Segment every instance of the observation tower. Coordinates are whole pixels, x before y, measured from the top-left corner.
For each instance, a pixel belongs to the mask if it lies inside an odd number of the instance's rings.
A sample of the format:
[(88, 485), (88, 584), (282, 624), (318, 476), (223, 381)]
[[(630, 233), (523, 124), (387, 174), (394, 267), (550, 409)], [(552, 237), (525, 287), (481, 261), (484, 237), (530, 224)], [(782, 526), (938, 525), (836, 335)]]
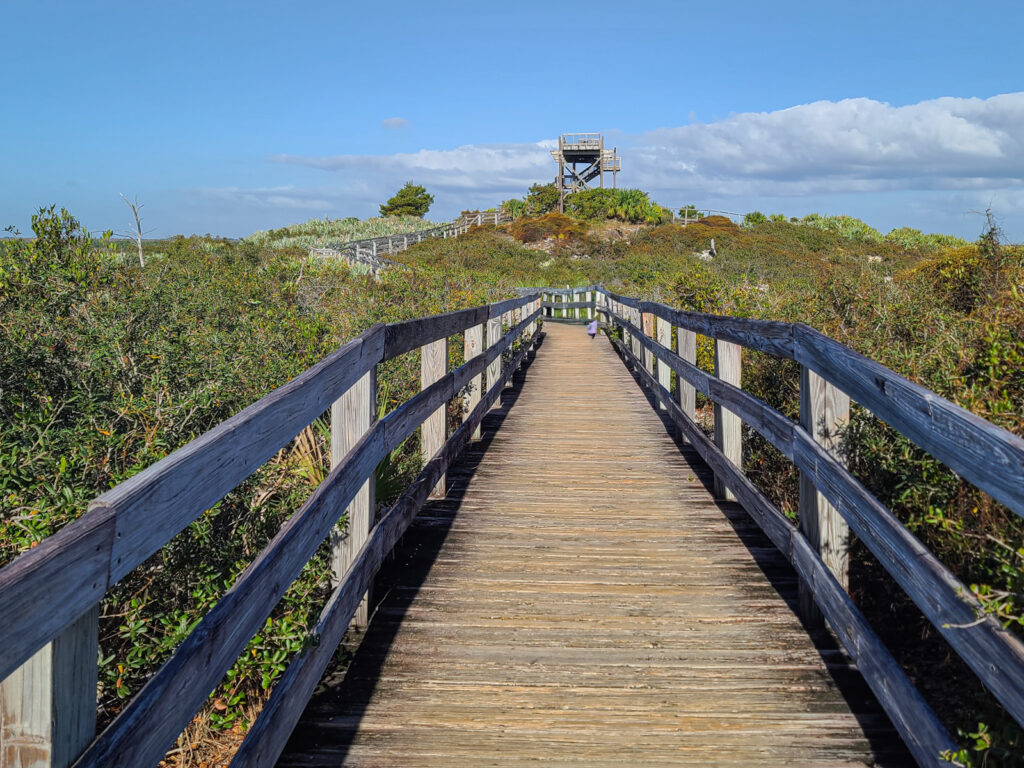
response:
[(558, 150), (551, 150), (552, 155), (558, 164), (558, 171), (555, 182), (559, 192), (559, 212), (564, 212), (564, 199), (566, 194), (592, 189), (590, 183), (595, 179), (599, 179), (599, 187), (603, 188), (605, 184), (604, 174), (609, 171), (612, 176), (612, 188), (615, 188), (621, 159), (617, 154), (617, 148), (605, 149), (603, 137), (600, 133), (566, 133), (559, 136)]

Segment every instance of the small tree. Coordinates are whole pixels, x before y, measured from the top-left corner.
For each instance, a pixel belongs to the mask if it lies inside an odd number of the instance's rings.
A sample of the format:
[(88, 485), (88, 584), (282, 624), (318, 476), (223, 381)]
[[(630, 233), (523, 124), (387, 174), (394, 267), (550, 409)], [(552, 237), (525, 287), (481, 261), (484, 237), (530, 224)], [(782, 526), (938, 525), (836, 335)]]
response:
[(542, 215), (556, 210), (559, 202), (559, 193), (554, 183), (547, 184), (535, 184), (531, 186), (525, 199), (526, 205), (526, 214), (531, 215)]
[(427, 212), (434, 201), (434, 197), (428, 193), (423, 186), (415, 185), (412, 181), (408, 181), (398, 192), (385, 203), (379, 206), (380, 215), (384, 217), (395, 216), (414, 216), (422, 218)]

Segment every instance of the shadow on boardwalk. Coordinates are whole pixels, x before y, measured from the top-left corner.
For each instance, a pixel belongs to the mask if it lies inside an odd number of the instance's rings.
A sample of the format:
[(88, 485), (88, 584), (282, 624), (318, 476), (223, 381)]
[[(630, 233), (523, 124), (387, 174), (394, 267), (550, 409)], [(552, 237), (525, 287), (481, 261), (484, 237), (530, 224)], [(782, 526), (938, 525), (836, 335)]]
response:
[(795, 617), (796, 578), (788, 564), (738, 505), (713, 501), (710, 471), (651, 408), (606, 342), (587, 340), (582, 329), (551, 324), (543, 345), (484, 424), (483, 440), (469, 446), (450, 473), (448, 498), (426, 505), (378, 582), (381, 601), (343, 679), (328, 681), (310, 703), (281, 761), (281, 766), (566, 764), (619, 767), (635, 765), (805, 766), (912, 765), (870, 692), (826, 631), (808, 632)]

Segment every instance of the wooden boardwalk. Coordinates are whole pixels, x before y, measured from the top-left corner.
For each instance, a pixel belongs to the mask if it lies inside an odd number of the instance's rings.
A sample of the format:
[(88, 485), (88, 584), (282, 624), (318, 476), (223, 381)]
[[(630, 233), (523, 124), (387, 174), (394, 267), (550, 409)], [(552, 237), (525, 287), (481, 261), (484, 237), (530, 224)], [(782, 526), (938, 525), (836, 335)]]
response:
[(344, 678), (328, 682), (311, 701), (279, 766), (514, 766), (532, 764), (604, 766), (682, 765), (793, 766), (912, 765), (889, 722), (827, 633), (808, 633), (794, 614), (797, 582), (788, 565), (738, 506), (713, 501), (710, 474), (692, 452), (680, 449), (606, 340), (589, 340), (581, 327), (547, 323), (546, 336), (526, 374), (484, 424), (484, 439), (467, 450), (451, 474), (448, 499), (428, 504), (410, 529), (391, 566), (381, 573), (381, 602)]

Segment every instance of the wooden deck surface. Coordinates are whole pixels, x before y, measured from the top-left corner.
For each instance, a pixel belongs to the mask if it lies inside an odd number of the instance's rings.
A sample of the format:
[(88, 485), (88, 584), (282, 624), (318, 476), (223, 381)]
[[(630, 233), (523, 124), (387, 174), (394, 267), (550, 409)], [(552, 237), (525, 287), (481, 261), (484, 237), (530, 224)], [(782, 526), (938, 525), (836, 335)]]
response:
[(692, 452), (680, 449), (605, 339), (589, 340), (581, 327), (549, 323), (535, 361), (485, 424), (484, 439), (468, 450), (451, 475), (449, 498), (429, 504), (416, 520), (392, 566), (380, 575), (383, 598), (347, 672), (313, 698), (279, 766), (488, 766), (551, 765), (836, 766), (913, 764), (856, 672), (824, 631), (809, 635), (795, 615), (796, 589), (794, 573), (738, 506), (712, 500), (709, 473)]

